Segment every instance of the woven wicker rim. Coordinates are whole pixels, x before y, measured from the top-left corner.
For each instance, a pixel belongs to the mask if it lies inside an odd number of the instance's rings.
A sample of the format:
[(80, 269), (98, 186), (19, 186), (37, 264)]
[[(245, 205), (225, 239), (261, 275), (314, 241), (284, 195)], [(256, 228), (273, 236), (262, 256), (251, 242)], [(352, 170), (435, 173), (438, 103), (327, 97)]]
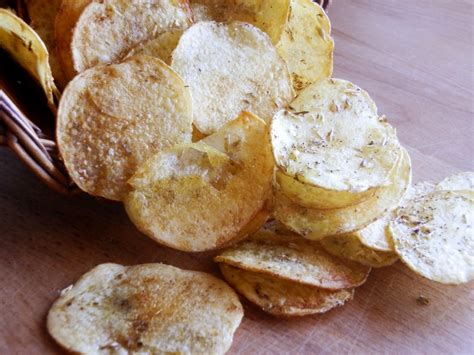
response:
[[(48, 137), (42, 130), (26, 117), (12, 99), (8, 96), (4, 90), (0, 87), (0, 146), (8, 147), (29, 169), (36, 176), (51, 189), (62, 194), (74, 194), (80, 191), (74, 184), (70, 178), (61, 160), (56, 142), (54, 137)], [(313, 0), (321, 5), (325, 9), (330, 5), (331, 0)]]

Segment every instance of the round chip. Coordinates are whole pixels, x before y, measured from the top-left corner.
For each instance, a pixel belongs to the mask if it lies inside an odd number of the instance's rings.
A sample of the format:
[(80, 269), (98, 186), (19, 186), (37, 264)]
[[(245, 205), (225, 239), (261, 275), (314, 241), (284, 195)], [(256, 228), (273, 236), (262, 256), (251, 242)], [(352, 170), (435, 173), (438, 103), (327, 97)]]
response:
[(293, 202), (278, 189), (275, 192), (275, 206), (274, 217), (290, 229), (303, 236), (309, 239), (318, 240), (327, 236), (352, 232), (362, 229), (382, 216), (397, 207), (411, 183), (411, 162), (408, 153), (403, 149), (402, 157), (399, 161), (396, 168), (392, 173), (392, 182), (389, 186), (378, 189), (373, 197), (355, 205), (339, 209), (325, 210), (312, 209), (300, 206)]
[(290, 8), (289, 15), (276, 49), (287, 64), (290, 71), (293, 83), (293, 87), (297, 90), (301, 90), (311, 84), (326, 78), (331, 77), (333, 69), (333, 60), (334, 42), (331, 36), (331, 24), (329, 19), (323, 9), (317, 4), (309, 0), (290, 0)]
[(360, 241), (358, 233), (349, 233), (347, 234), (331, 236), (322, 239), (320, 242), (324, 249), (332, 255), (357, 262), (363, 265), (378, 268), (391, 265), (398, 260), (398, 256), (393, 252), (376, 251), (363, 245)]
[(172, 56), (172, 67), (180, 74), (191, 89), (193, 100), (194, 123), (198, 130), (205, 134), (211, 134), (217, 131), (227, 122), (233, 119), (243, 110), (254, 113), (269, 123), (274, 113), (281, 108), (287, 106), (293, 97), (290, 77), (285, 62), (280, 58), (267, 35), (257, 28), (249, 24), (240, 22), (223, 23), (209, 22), (201, 22), (194, 25), (183, 34)]
[(336, 290), (336, 291), (319, 288), (285, 280), (275, 277), (263, 274), (240, 269), (224, 264), (220, 264), (220, 268), (223, 275), (227, 282), (246, 298), (266, 312), (278, 316), (302, 316), (314, 314), (324, 313), (338, 306), (341, 306), (353, 298), (354, 290), (350, 289)]
[(127, 189), (126, 182), (144, 161), (162, 149), (179, 143), (191, 141), (192, 127), (192, 118), (191, 97), (183, 81), (173, 70), (160, 60), (149, 56), (134, 56), (119, 64), (97, 67), (78, 76), (70, 83), (63, 94), (58, 113), (57, 136), (60, 151), (70, 175), (79, 187), (90, 194), (114, 200), (121, 200)]
[(50, 309), (47, 320), (47, 328), (52, 337), (68, 352), (86, 354), (114, 353), (187, 354), (224, 354), (231, 346), (233, 335), (240, 323), (243, 316), (243, 310), (238, 297), (232, 289), (223, 282), (212, 276), (201, 272), (187, 271), (163, 264), (149, 264), (127, 267), (115, 264), (103, 264), (96, 267), (81, 277), (74, 286), (65, 289)]
[[(381, 218), (361, 230), (357, 233), (361, 243), (367, 247), (378, 251), (387, 252), (394, 252), (394, 246), (387, 230), (389, 222), (396, 217), (396, 209), (386, 214)], [(409, 187), (401, 202), (399, 207), (404, 205), (408, 201), (416, 197), (420, 197), (433, 191), (435, 187), (434, 184), (427, 182), (421, 182)]]
[(195, 252), (218, 248), (246, 237), (255, 227), (254, 223), (265, 223), (269, 213), (267, 205), (271, 188), (274, 167), (268, 135), (268, 129), (264, 121), (253, 115), (244, 112), (237, 119), (230, 122), (218, 132), (196, 143), (172, 148), (158, 154), (141, 167), (129, 182), (131, 190), (124, 202), (128, 214), (138, 228), (157, 242), (179, 250)]
[(164, 33), (160, 34), (156, 37), (149, 40), (141, 43), (129, 52), (128, 57), (133, 56), (139, 54), (143, 54), (159, 58), (167, 64), (171, 65), (172, 54), (178, 43), (184, 31), (180, 29), (175, 29)]
[(245, 270), (271, 275), (277, 278), (302, 284), (333, 290), (357, 287), (365, 282), (371, 268), (346, 260), (336, 258), (324, 251), (319, 244), (304, 239), (299, 236), (287, 235), (279, 235), (270, 231), (261, 231), (248, 240), (226, 250), (221, 254), (215, 257), (215, 262), (224, 263)]
[(376, 114), (376, 108), (368, 95), (359, 88), (346, 81), (335, 79), (328, 79), (303, 91), (290, 106), (294, 113), (283, 110), (277, 113), (272, 122), (271, 131), (272, 145), (277, 166), (282, 174), (289, 177), (285, 180), (279, 177), (282, 190), (290, 197), (306, 207), (317, 208), (340, 208), (360, 201), (370, 196), (376, 188), (390, 184), (390, 175), (400, 157), (400, 146), (394, 129)]
[(389, 231), (395, 245), (395, 249), (401, 260), (417, 273), (431, 280), (447, 284), (455, 284), (466, 283), (474, 278), (474, 193), (466, 191), (436, 191), (425, 196), (412, 200), (397, 212), (397, 218), (389, 224)]
[(448, 177), (439, 183), (436, 188), (440, 190), (461, 191), (461, 190), (474, 191), (474, 172), (463, 172), (458, 174)]
[(290, 6), (290, 0), (257, 0), (190, 0), (191, 6), (195, 22), (202, 21), (214, 21), (221, 22), (240, 21), (249, 23), (259, 28), (268, 34), (274, 44), (278, 43), (280, 39), (289, 14)]
[(114, 62), (123, 57), (134, 47), (144, 41), (155, 37), (161, 33), (174, 29), (186, 29), (192, 22), (192, 14), (187, 1), (164, 0), (149, 0), (145, 3), (141, 0), (108, 0), (104, 1), (93, 1), (84, 9), (76, 24), (71, 42), (72, 58), (75, 71), (79, 73), (98, 64)]

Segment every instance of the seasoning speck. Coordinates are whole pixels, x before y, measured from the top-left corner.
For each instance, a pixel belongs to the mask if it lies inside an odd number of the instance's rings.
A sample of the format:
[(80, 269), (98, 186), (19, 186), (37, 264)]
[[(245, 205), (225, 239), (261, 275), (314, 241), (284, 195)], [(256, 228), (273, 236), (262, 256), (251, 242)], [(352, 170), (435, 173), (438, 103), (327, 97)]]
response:
[(430, 300), (424, 296), (423, 295), (419, 295), (417, 299), (416, 300), (417, 304), (423, 306), (429, 305), (430, 304)]

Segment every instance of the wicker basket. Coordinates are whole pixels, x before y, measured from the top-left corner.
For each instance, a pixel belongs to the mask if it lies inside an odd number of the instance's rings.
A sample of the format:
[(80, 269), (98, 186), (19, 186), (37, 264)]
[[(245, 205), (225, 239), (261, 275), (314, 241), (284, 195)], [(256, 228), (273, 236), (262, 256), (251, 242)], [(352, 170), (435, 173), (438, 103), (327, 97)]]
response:
[[(42, 181), (50, 188), (58, 193), (67, 194), (73, 194), (79, 191), (69, 177), (60, 159), (54, 134), (48, 134), (29, 119), (19, 107), (20, 103), (15, 101), (8, 93), (1, 81), (0, 84), (0, 147), (4, 146), (12, 150), (15, 155)], [(316, 0), (316, 2), (326, 8), (332, 0)]]

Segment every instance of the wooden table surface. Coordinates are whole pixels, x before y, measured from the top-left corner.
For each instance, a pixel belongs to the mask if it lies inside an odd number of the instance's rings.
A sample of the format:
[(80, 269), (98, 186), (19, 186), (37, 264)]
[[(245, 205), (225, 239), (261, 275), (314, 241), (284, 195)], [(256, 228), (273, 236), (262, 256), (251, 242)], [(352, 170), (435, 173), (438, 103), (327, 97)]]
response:
[[(336, 44), (335, 63), (335, 76), (351, 80), (369, 91), (379, 107), (397, 128), (401, 140), (408, 148), (413, 160), (415, 181), (426, 179), (436, 181), (450, 174), (465, 170), (474, 170), (474, 114), (473, 91), (474, 87), (473, 0), (335, 0), (330, 10)], [(59, 353), (58, 349), (45, 330), (45, 319), (48, 309), (60, 290), (72, 283), (82, 274), (99, 263), (112, 262), (127, 264), (163, 262), (184, 268), (218, 272), (207, 254), (191, 255), (162, 248), (137, 232), (126, 216), (121, 206), (87, 197), (65, 198), (46, 189), (4, 148), (0, 153), (0, 354), (38, 354)], [(474, 354), (474, 284), (457, 287), (439, 285), (416, 276), (399, 262), (395, 266), (373, 271), (367, 283), (357, 290), (354, 301), (346, 306), (323, 315), (290, 320), (280, 320), (264, 314), (245, 302), (245, 318), (235, 337), (231, 354), (375, 353)], [(430, 305), (421, 306), (415, 301), (420, 294), (430, 298)]]

